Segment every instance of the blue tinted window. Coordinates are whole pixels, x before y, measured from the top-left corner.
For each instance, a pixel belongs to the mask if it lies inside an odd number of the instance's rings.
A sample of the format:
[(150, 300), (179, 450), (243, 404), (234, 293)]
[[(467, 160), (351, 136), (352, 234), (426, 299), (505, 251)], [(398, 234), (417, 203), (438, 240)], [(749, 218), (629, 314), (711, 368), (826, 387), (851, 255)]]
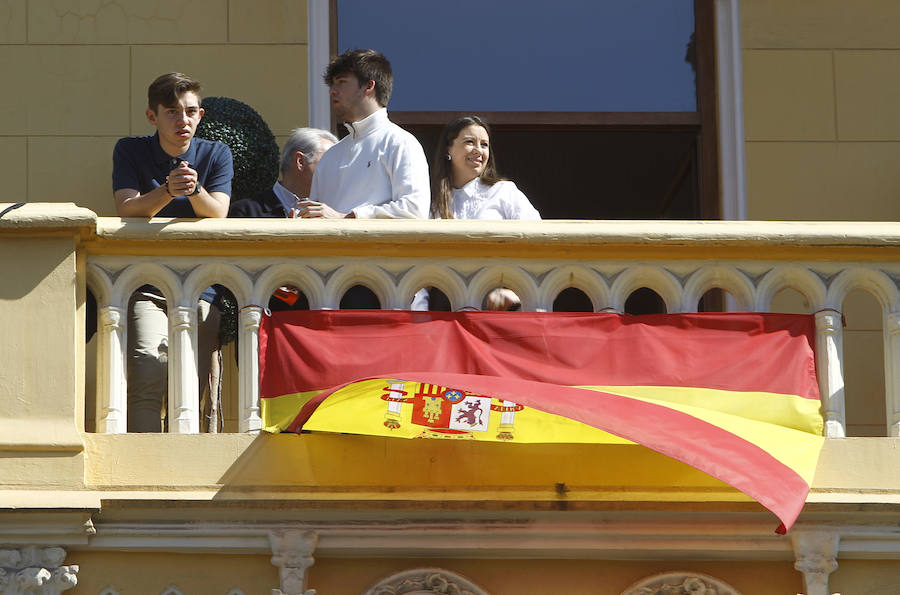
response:
[(470, 111), (697, 111), (694, 72), (685, 58), (694, 28), (693, 0), (557, 0), (553, 2), (532, 2), (520, 0), (488, 0), (472, 4), (429, 0), (338, 0), (338, 49), (374, 48), (388, 56), (395, 74), (394, 93), (389, 106), (392, 110)]

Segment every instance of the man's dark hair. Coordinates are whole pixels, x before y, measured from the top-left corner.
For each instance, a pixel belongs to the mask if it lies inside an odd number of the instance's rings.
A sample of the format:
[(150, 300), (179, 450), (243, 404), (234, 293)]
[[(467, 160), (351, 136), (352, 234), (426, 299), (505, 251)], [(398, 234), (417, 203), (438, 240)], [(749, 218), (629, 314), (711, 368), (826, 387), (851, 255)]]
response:
[(182, 73), (173, 72), (161, 75), (154, 80), (150, 85), (148, 89), (148, 105), (151, 110), (156, 111), (161, 104), (164, 107), (171, 107), (175, 105), (183, 94), (187, 92), (193, 92), (197, 94), (199, 99), (201, 87), (199, 82)]
[(375, 99), (381, 107), (386, 107), (391, 96), (393, 76), (390, 63), (387, 58), (377, 51), (370, 49), (355, 49), (346, 51), (332, 59), (327, 68), (324, 75), (325, 83), (330, 86), (335, 78), (341, 75), (352, 74), (358, 79), (360, 86), (371, 80), (375, 82)]

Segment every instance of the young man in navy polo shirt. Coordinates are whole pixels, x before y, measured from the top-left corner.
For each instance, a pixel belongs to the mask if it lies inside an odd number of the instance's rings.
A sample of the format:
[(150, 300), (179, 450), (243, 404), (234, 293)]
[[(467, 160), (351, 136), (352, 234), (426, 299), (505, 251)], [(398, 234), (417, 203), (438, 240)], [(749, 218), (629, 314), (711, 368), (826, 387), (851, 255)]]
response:
[(160, 75), (149, 87), (146, 117), (158, 132), (151, 136), (122, 138), (116, 145), (113, 156), (113, 187), (118, 215), (122, 217), (226, 217), (228, 211), (233, 173), (232, 157), (227, 145), (193, 137), (204, 112), (200, 102), (200, 83), (178, 72)]
[[(158, 77), (149, 87), (146, 118), (158, 130), (154, 135), (119, 139), (113, 153), (113, 191), (118, 215), (122, 217), (226, 217), (229, 208), (233, 170), (232, 155), (226, 144), (193, 138), (203, 113), (198, 82), (181, 73), (168, 73)], [(159, 432), (161, 428), (160, 412), (167, 390), (168, 328), (166, 299), (154, 286), (144, 285), (132, 297), (129, 304), (128, 361), (128, 432)], [(201, 396), (208, 383), (211, 358), (217, 343), (219, 312), (211, 303), (216, 294), (208, 290), (201, 298), (198, 309), (198, 369)]]

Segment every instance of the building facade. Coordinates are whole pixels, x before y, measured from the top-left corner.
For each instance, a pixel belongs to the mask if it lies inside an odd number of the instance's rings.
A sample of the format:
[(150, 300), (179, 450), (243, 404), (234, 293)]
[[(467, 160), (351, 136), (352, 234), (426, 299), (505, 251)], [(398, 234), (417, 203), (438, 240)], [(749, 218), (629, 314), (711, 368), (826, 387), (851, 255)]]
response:
[[(715, 2), (720, 213), (735, 221), (479, 223), (341, 221), (297, 228), (286, 221), (144, 221), (116, 219), (109, 190), (110, 154), (117, 137), (148, 132), (143, 120), (144, 85), (160, 72), (183, 69), (205, 82), (206, 94), (231, 96), (260, 111), (280, 140), (296, 125), (323, 123), (319, 67), (332, 13), (322, 4), (204, 0), (187, 4), (0, 1), (0, 71), (21, 90), (0, 97), (0, 169), (8, 183), (0, 199), (0, 325), (3, 329), (0, 415), (0, 593), (166, 594), (337, 593), (619, 593), (884, 594), (900, 592), (900, 340), (900, 230), (894, 222), (896, 176), (892, 158), (900, 140), (900, 119), (896, 114), (899, 8), (887, 0), (858, 3), (751, 0)], [(550, 310), (556, 294), (570, 286), (585, 292), (595, 311), (623, 311), (626, 298), (641, 286), (655, 290), (670, 312), (690, 312), (710, 288), (725, 289), (741, 311), (794, 310), (817, 314), (817, 360), (828, 435), (806, 508), (788, 536), (775, 535), (775, 517), (736, 489), (637, 445), (499, 445), (397, 440), (348, 435), (260, 435), (254, 398), (256, 343), (262, 301), (281, 283), (303, 288), (313, 307), (334, 308), (347, 288), (359, 282), (374, 290), (384, 308), (404, 308), (404, 296), (427, 284), (441, 285), (456, 307), (474, 305), (498, 282), (513, 286), (528, 310)], [(240, 305), (238, 366), (226, 373), (225, 432), (146, 435), (121, 433), (126, 305), (131, 291), (151, 280), (179, 305), (170, 315), (172, 401), (185, 410), (197, 329), (189, 305), (213, 281), (229, 286)], [(88, 289), (98, 299), (98, 336), (86, 347), (85, 314)], [(297, 77), (276, 77), (270, 65), (292, 64)]]

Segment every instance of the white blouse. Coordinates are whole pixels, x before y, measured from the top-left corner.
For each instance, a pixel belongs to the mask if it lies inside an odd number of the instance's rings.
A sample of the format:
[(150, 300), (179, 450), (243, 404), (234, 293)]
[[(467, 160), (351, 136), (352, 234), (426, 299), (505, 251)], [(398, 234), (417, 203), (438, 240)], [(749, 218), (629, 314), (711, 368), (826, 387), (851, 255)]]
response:
[(475, 178), (459, 189), (454, 189), (452, 193), (454, 218), (461, 219), (497, 220), (505, 219), (512, 220), (541, 220), (540, 214), (531, 204), (527, 198), (516, 186), (512, 181), (500, 181), (491, 186), (484, 184), (480, 178)]

